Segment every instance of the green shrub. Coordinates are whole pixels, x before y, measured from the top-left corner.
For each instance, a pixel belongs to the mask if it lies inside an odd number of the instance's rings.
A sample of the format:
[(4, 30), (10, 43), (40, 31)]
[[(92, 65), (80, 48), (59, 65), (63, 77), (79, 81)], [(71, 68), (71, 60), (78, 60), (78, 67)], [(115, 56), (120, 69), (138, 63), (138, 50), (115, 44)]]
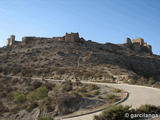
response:
[(14, 95), (14, 100), (18, 103), (22, 103), (26, 100), (26, 96), (22, 93), (18, 92), (15, 92)]
[(48, 95), (48, 89), (44, 86), (41, 87), (36, 90), (36, 93), (37, 99), (41, 99), (47, 97)]
[(117, 106), (112, 106), (104, 110), (101, 115), (97, 116), (95, 116), (94, 120), (127, 120), (129, 119), (124, 117), (125, 113), (130, 113), (130, 110), (128, 110), (132, 107), (128, 106), (124, 106), (121, 105)]
[[(131, 106), (125, 106), (119, 105), (117, 106), (111, 106), (105, 109), (99, 116), (95, 116), (94, 119), (95, 120), (130, 120), (130, 119), (125, 117), (125, 114), (128, 113), (128, 115), (131, 114), (140, 114), (144, 113), (149, 114), (160, 114), (160, 106), (156, 107), (158, 106), (150, 105), (143, 105), (141, 106), (137, 109), (131, 109), (130, 110)], [(138, 120), (143, 118), (139, 118), (137, 117), (132, 119), (133, 120)]]
[(27, 95), (27, 99), (30, 101), (33, 101), (37, 99), (36, 97), (36, 93), (35, 92), (31, 92)]
[(36, 120), (54, 120), (52, 117), (48, 116), (44, 117), (40, 117)]
[(111, 100), (115, 98), (116, 96), (114, 94), (108, 93), (106, 96), (107, 101), (108, 100)]
[(160, 113), (160, 107), (159, 107), (152, 105), (147, 104), (145, 105), (140, 106), (137, 110), (138, 113), (147, 113), (150, 114), (148, 113), (152, 114), (150, 113), (155, 114)]
[(85, 87), (81, 87), (77, 89), (77, 92), (84, 93), (88, 92), (87, 91)]
[(95, 96), (100, 94), (100, 91), (98, 90), (94, 91), (93, 90), (92, 95), (94, 95)]
[(116, 93), (120, 93), (122, 90), (118, 88), (115, 88), (114, 91)]
[(84, 97), (91, 97), (91, 94), (87, 93), (82, 93), (81, 95)]
[(93, 84), (89, 84), (87, 87), (89, 91), (94, 90), (96, 90), (100, 88), (98, 86)]
[(58, 91), (61, 87), (61, 85), (60, 84), (56, 84), (53, 88), (53, 91)]
[(38, 100), (42, 99), (48, 96), (48, 90), (45, 86), (41, 86), (43, 87), (40, 87), (34, 91), (29, 93), (27, 97), (27, 99), (31, 101)]
[(150, 77), (148, 81), (148, 85), (150, 86), (154, 84), (155, 82), (154, 78), (152, 77)]

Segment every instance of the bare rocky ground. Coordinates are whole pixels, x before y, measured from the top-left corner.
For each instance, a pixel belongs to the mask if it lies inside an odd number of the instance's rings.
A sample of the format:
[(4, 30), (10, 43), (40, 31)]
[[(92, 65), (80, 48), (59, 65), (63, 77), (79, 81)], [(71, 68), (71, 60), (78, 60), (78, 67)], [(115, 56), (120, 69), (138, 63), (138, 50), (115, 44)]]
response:
[(153, 85), (159, 87), (159, 82), (160, 78), (159, 74), (160, 70), (160, 57), (149, 52), (143, 46), (139, 46), (139, 50), (134, 46), (128, 46), (128, 44), (114, 44), (110, 43), (102, 44), (91, 41), (76, 42), (66, 41), (59, 41), (55, 39), (38, 39), (33, 40), (25, 45), (18, 44), (1, 48), (0, 49), (0, 73), (7, 75), (24, 76), (31, 77), (52, 77), (56, 79), (71, 79), (76, 80), (74, 79), (94, 81), (113, 82), (117, 82), (121, 81), (133, 84), (149, 85)]

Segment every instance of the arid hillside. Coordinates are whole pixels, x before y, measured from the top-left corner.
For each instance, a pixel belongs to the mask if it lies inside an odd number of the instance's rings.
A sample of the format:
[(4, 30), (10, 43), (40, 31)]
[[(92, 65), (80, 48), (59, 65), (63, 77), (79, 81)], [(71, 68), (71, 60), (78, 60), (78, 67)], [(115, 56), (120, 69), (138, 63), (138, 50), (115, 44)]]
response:
[(60, 37), (46, 38), (34, 37), (24, 37), (21, 42), (15, 41), (15, 37), (13, 35), (8, 41), (8, 46), (0, 48), (0, 73), (3, 75), (24, 76), (27, 77), (50, 77), (54, 79), (69, 79), (90, 80), (95, 81), (118, 82), (125, 82), (143, 84), (157, 84), (160, 79), (160, 56), (152, 54), (151, 46), (144, 42), (143, 38), (136, 39), (132, 41), (128, 38), (124, 40), (124, 44), (114, 44), (110, 43), (102, 44), (97, 43), (90, 40), (86, 40), (82, 38), (80, 38), (78, 33), (65, 34), (67, 35)]

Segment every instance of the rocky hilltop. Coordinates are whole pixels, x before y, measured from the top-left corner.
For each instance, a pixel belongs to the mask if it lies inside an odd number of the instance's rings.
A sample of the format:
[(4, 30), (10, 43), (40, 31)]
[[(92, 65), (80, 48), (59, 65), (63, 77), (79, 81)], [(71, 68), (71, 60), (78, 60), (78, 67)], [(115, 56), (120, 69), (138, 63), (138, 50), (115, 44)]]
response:
[(15, 40), (15, 36), (13, 34), (7, 41), (7, 46), (0, 48), (0, 73), (4, 75), (22, 76), (31, 77), (50, 77), (54, 79), (61, 79), (88, 80), (95, 81), (118, 82), (122, 82), (137, 83), (142, 84), (150, 82), (156, 85), (160, 79), (160, 56), (154, 55), (152, 52), (152, 46), (145, 43), (143, 38), (139, 38), (132, 40), (130, 38), (126, 38), (126, 42), (123, 44), (116, 44), (108, 43), (102, 44), (94, 42), (90, 40), (86, 40), (79, 37), (79, 33), (72, 33), (70, 34), (66, 33), (66, 35), (62, 37), (45, 38), (41, 37), (23, 37), (21, 42)]

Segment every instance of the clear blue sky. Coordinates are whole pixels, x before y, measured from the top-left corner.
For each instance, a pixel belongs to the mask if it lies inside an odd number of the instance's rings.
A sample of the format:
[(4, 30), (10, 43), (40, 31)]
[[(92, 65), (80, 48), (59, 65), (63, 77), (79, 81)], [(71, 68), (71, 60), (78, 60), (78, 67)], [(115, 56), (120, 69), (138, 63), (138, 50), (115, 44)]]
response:
[(152, 45), (154, 53), (159, 54), (160, 52), (160, 0), (0, 0), (0, 46), (6, 45), (6, 40), (11, 34), (15, 34), (17, 40), (21, 40), (22, 36), (39, 36), (44, 37), (63, 36), (67, 32), (79, 32), (81, 36), (87, 40), (91, 40), (102, 43), (108, 42), (117, 43), (124, 43), (127, 36), (131, 38), (140, 37), (144, 37), (145, 41)]

